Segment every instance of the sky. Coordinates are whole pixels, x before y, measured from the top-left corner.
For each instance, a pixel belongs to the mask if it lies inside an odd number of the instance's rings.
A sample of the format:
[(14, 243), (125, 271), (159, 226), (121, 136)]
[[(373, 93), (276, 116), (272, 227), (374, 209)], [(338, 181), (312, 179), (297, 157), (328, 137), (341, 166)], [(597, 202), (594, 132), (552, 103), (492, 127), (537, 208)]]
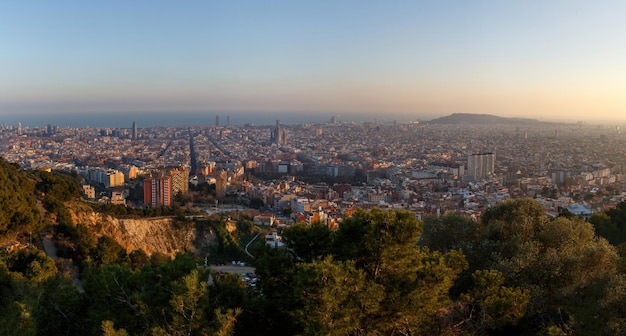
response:
[(526, 117), (549, 121), (626, 121), (626, 1), (407, 1), (327, 0), (305, 1), (65, 1), (24, 1), (0, 0), (0, 120), (31, 116), (74, 115), (86, 118), (96, 114), (136, 116), (158, 113), (213, 113), (234, 114), (243, 111), (261, 116), (279, 114), (294, 116), (331, 115), (386, 119), (425, 120), (453, 113), (485, 113), (508, 117)]

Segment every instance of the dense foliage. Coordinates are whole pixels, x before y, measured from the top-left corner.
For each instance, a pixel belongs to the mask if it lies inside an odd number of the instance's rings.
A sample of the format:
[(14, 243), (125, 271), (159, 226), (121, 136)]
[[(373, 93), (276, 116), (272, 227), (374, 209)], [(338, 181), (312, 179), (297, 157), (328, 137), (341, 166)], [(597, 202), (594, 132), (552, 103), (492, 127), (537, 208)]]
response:
[(4, 159), (0, 158), (0, 238), (16, 237), (22, 235), (26, 232), (35, 232), (41, 229), (41, 217), (37, 209), (33, 182), (28, 175), (21, 171), (13, 164), (8, 163)]

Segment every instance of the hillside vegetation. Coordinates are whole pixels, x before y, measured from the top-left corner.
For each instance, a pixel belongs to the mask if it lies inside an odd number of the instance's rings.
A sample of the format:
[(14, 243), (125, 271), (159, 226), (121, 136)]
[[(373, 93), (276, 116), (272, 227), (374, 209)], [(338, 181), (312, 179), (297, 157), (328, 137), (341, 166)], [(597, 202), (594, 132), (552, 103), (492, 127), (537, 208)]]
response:
[(16, 165), (8, 163), (4, 159), (0, 159), (0, 237), (5, 239), (10, 238), (14, 238), (23, 239), (26, 233), (41, 230), (41, 217), (36, 205), (33, 180), (25, 173), (19, 170)]

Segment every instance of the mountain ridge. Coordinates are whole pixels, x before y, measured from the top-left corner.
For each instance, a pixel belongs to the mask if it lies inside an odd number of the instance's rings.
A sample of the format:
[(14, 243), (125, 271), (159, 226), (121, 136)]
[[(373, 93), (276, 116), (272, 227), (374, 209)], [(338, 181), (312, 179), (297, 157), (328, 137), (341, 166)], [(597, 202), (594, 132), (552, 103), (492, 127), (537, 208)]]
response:
[(529, 125), (552, 124), (560, 124), (553, 122), (546, 122), (528, 118), (518, 118), (504, 117), (488, 114), (457, 113), (456, 113), (428, 121), (425, 123), (432, 124), (450, 124), (448, 125), (457, 124), (494, 124)]

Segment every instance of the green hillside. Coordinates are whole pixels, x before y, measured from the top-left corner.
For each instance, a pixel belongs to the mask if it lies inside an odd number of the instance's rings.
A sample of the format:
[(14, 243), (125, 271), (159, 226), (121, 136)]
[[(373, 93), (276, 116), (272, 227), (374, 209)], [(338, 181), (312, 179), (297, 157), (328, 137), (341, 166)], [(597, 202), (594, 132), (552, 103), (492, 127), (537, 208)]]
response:
[(31, 176), (19, 170), (17, 166), (6, 161), (0, 158), (0, 239), (3, 241), (9, 239), (23, 239), (27, 236), (28, 232), (33, 232), (41, 229), (41, 217), (37, 207), (35, 195), (35, 184)]

